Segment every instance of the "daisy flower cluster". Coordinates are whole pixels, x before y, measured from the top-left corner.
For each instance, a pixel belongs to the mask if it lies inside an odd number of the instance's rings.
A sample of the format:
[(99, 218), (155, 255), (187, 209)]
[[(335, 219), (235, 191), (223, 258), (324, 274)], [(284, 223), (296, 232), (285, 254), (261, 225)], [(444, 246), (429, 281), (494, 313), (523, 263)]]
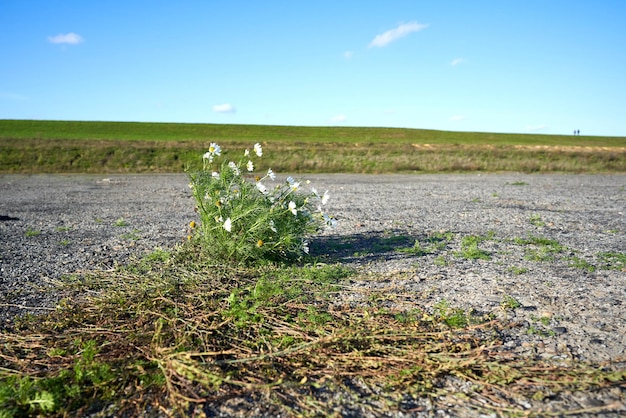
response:
[(263, 149), (260, 143), (254, 144), (252, 150), (246, 149), (237, 162), (222, 157), (222, 149), (217, 143), (211, 143), (208, 150), (203, 156), (203, 170), (190, 174), (190, 187), (195, 198), (201, 224), (192, 228), (195, 233), (191, 238), (201, 243), (204, 249), (213, 256), (231, 261), (247, 262), (264, 259), (282, 260), (301, 256), (309, 251), (307, 237), (325, 226), (335, 226), (336, 220), (323, 210), (329, 199), (329, 192), (320, 193), (306, 182), (287, 177), (284, 181), (279, 181), (271, 168), (259, 174), (255, 172), (263, 155)]

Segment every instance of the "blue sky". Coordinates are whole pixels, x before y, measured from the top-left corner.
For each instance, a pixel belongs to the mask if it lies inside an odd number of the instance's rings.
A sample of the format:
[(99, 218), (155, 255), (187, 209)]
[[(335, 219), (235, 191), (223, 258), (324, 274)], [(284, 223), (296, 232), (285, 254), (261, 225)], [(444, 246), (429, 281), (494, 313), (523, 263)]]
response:
[(2, 0), (0, 4), (0, 119), (88, 120), (334, 126), (381, 126), (463, 131), (568, 134), (578, 128), (582, 135), (626, 136), (626, 0), (428, 1), (325, 1), (264, 1)]

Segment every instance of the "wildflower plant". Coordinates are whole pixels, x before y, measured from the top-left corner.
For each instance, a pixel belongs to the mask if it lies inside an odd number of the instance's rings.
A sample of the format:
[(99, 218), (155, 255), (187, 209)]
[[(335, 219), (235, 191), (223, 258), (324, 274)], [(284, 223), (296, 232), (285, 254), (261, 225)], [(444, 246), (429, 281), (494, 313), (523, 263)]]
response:
[(203, 156), (203, 170), (190, 174), (190, 186), (197, 205), (201, 225), (194, 225), (192, 239), (198, 242), (211, 256), (228, 261), (249, 262), (260, 260), (282, 260), (300, 257), (309, 252), (307, 236), (318, 231), (325, 225), (334, 226), (335, 220), (324, 212), (323, 208), (329, 198), (328, 191), (320, 195), (315, 188), (305, 189), (302, 182), (288, 176), (285, 181), (277, 181), (276, 174), (270, 169), (260, 175), (254, 172), (263, 153), (261, 144), (255, 143), (252, 152), (248, 148), (237, 162), (223, 158), (221, 147), (215, 143), (211, 143), (208, 150)]

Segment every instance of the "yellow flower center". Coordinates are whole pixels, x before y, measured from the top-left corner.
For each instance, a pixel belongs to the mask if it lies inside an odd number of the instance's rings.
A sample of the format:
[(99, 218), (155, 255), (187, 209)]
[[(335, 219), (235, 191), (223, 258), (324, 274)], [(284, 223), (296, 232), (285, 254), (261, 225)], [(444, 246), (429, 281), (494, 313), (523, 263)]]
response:
[(257, 243), (257, 247), (259, 247), (259, 248), (263, 246), (264, 243), (262, 239), (261, 241), (260, 238)]

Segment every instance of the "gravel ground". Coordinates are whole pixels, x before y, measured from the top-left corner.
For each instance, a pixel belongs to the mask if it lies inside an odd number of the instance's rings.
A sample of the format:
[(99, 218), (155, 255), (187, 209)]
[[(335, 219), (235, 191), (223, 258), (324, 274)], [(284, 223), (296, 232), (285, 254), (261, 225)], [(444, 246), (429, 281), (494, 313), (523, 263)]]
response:
[[(511, 331), (507, 345), (512, 351), (547, 358), (572, 358), (590, 361), (618, 361), (626, 356), (626, 274), (623, 258), (626, 254), (626, 175), (559, 175), (485, 174), (475, 175), (305, 175), (319, 191), (329, 190), (332, 197), (327, 210), (339, 220), (337, 227), (312, 241), (311, 252), (328, 255), (366, 273), (338, 303), (358, 305), (374, 290), (390, 295), (390, 306), (433, 308), (444, 301), (453, 307), (504, 317), (520, 325)], [(185, 175), (122, 175), (108, 176), (66, 175), (0, 175), (0, 320), (9, 321), (14, 315), (53, 307), (57, 300), (49, 284), (66, 273), (110, 266), (135, 254), (172, 246), (186, 237), (187, 223), (196, 218)], [(625, 415), (623, 387), (597, 397), (582, 397), (576, 401), (580, 408), (614, 402)], [(478, 248), (488, 254), (489, 260), (462, 257), (461, 240), (470, 235), (481, 237)], [(438, 236), (440, 247), (422, 255), (397, 250), (412, 247), (417, 239), (425, 250), (434, 244)], [(528, 244), (540, 237), (559, 243), (558, 252), (544, 251), (552, 247)], [(510, 297), (521, 305), (514, 309), (502, 310), (502, 302)], [(614, 255), (609, 260), (601, 256), (606, 252)]]

